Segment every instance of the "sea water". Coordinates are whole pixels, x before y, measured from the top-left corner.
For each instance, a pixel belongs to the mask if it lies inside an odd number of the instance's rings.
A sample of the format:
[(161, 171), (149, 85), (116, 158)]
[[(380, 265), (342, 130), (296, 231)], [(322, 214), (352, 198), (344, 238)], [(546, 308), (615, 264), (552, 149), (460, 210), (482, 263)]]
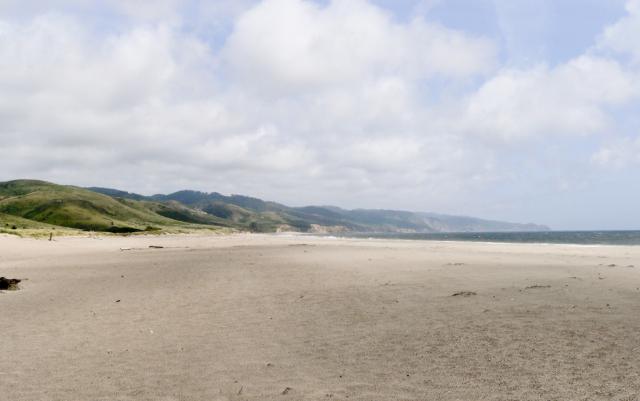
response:
[(358, 233), (340, 234), (341, 237), (390, 239), (420, 240), (449, 241), (501, 242), (508, 243), (536, 243), (602, 245), (640, 245), (640, 231), (545, 231), (543, 232), (495, 232), (451, 233)]

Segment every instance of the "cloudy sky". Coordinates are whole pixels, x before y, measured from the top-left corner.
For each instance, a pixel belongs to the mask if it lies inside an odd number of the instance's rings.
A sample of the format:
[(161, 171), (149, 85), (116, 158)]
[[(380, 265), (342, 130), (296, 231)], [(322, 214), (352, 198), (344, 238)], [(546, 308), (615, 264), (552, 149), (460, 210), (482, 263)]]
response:
[(38, 178), (66, 184), (106, 186), (147, 194), (185, 189), (247, 194), (294, 205), (333, 204), (345, 207), (387, 208), (429, 211), (547, 224), (557, 229), (640, 229), (640, 0), (152, 0), (54, 1), (0, 0), (0, 181), (19, 178)]

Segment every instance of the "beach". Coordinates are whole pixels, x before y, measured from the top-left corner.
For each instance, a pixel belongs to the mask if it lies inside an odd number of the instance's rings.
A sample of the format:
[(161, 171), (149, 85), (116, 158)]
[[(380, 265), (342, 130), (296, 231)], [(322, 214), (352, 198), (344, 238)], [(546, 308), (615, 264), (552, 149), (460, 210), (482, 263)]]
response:
[(0, 276), (22, 279), (19, 290), (0, 293), (3, 323), (0, 327), (0, 401), (272, 400), (637, 400), (640, 392), (640, 246), (595, 246), (351, 239), (292, 235), (239, 234), (235, 235), (200, 235), (65, 237), (52, 241), (0, 236)]

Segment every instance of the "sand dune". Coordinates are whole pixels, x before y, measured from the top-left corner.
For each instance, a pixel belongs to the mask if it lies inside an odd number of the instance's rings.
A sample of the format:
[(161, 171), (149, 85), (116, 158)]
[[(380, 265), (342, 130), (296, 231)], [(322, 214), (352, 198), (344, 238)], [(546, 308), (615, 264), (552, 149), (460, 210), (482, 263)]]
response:
[(333, 239), (295, 236), (238, 235), (230, 236), (198, 236), (63, 238), (52, 242), (0, 236), (0, 276), (23, 279), (21, 290), (0, 293), (3, 324), (0, 328), (0, 400), (67, 400), (544, 400), (635, 400), (640, 398), (640, 247), (495, 244)]

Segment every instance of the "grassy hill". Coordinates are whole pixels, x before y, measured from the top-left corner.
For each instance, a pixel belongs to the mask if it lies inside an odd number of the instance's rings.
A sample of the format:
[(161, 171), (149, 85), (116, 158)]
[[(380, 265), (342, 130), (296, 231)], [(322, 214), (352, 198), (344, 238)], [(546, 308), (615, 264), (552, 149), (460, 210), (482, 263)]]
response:
[(8, 219), (14, 219), (18, 226), (36, 228), (38, 223), (89, 231), (98, 231), (116, 233), (128, 233), (146, 231), (191, 229), (203, 225), (223, 227), (229, 225), (219, 224), (218, 220), (207, 215), (201, 218), (197, 218), (201, 213), (189, 210), (183, 206), (117, 198), (73, 186), (64, 186), (36, 180), (17, 180), (0, 183), (0, 212), (5, 216), (7, 227), (12, 224)]
[(274, 202), (266, 201), (256, 198), (240, 195), (234, 195), (226, 196), (215, 192), (211, 193), (206, 193), (195, 191), (180, 191), (167, 195), (155, 195), (150, 198), (161, 202), (171, 200), (180, 202), (191, 207), (222, 218), (229, 219), (252, 231), (269, 232), (281, 230), (309, 232), (316, 231), (319, 227), (323, 227), (330, 231), (372, 231), (375, 226), (363, 224), (358, 224), (344, 216), (322, 207), (312, 207), (293, 208)]

